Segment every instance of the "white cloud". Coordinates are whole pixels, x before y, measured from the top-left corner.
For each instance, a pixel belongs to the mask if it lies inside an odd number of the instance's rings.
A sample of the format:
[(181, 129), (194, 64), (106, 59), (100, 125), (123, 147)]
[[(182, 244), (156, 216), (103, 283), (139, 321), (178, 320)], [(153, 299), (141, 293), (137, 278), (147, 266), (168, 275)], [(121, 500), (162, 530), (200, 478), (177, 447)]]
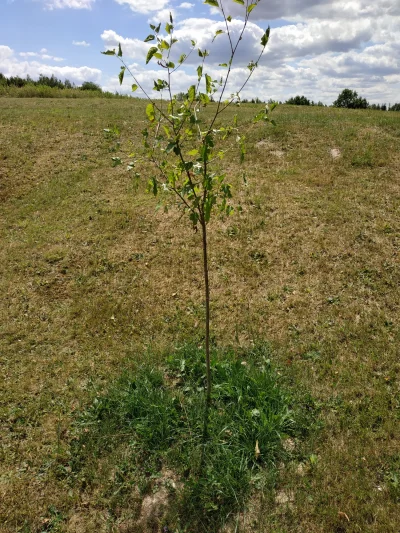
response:
[(177, 18), (175, 10), (171, 8), (167, 8), (159, 11), (150, 17), (148, 20), (149, 23), (157, 24), (161, 22), (163, 24), (170, 21), (170, 14), (172, 15), (174, 22)]
[[(154, 80), (161, 78), (161, 79), (165, 79), (165, 70), (152, 68), (148, 69), (142, 65), (137, 63), (129, 64), (129, 68), (134, 75), (137, 81), (149, 95), (154, 97), (155, 93), (153, 91)], [(114, 93), (115, 91), (126, 94), (132, 94), (131, 87), (134, 81), (130, 75), (126, 72), (122, 86), (120, 86), (117, 76), (109, 78), (103, 87), (103, 89)], [(197, 82), (197, 75), (180, 70), (178, 75), (174, 76), (174, 84), (173, 89), (174, 93), (186, 91), (189, 86)], [(139, 89), (134, 94), (134, 96), (144, 97), (144, 93)]]
[[(287, 19), (282, 26), (272, 29), (270, 40), (265, 54), (247, 87), (243, 92), (243, 97), (277, 98), (283, 100), (296, 94), (303, 94), (311, 99), (332, 103), (343, 88), (348, 87), (357, 91), (373, 103), (398, 101), (400, 92), (400, 2), (396, 3), (391, 0), (378, 0), (373, 4), (366, 0), (335, 1), (321, 0), (272, 0), (268, 2), (261, 2), (253, 12), (259, 11), (258, 19), (286, 15)], [(218, 64), (228, 61), (230, 48), (226, 34), (221, 34), (212, 42), (217, 30), (225, 30), (224, 21), (208, 18), (189, 18), (175, 23), (175, 36), (178, 40), (170, 59), (176, 61), (177, 56), (190, 50), (192, 38), (197, 41), (196, 47), (209, 50), (210, 54), (206, 61), (207, 72), (216, 78), (219, 73)], [(231, 80), (227, 90), (237, 90), (249, 72), (246, 66), (250, 60), (256, 60), (260, 49), (260, 40), (265, 30), (266, 23), (257, 24), (254, 19), (248, 25), (247, 31), (240, 44), (231, 73)], [(120, 36), (111, 29), (101, 35), (106, 46), (114, 48), (121, 42), (125, 56), (143, 62), (148, 49), (153, 44)], [(176, 75), (178, 86), (183, 90), (187, 89), (181, 78), (185, 70), (187, 75), (191, 77), (194, 67), (201, 61), (195, 51)], [(233, 41), (239, 37), (243, 21), (233, 18), (230, 24)], [(237, 13), (242, 7), (229, 0), (229, 14)], [(162, 70), (157, 71), (157, 77), (162, 77)], [(151, 68), (157, 68), (155, 62)], [(165, 14), (170, 12), (165, 7)]]
[(47, 8), (51, 10), (56, 9), (62, 9), (66, 8), (77, 9), (91, 9), (96, 0), (47, 0), (46, 4)]
[(37, 79), (41, 73), (46, 76), (54, 75), (62, 80), (67, 79), (79, 85), (85, 81), (92, 81), (98, 83), (100, 82), (102, 74), (101, 70), (85, 66), (77, 67), (49, 65), (40, 61), (32, 60), (21, 60), (16, 56), (11, 48), (4, 45), (0, 47), (0, 70), (6, 77), (17, 76), (26, 77), (28, 74), (32, 79)]
[(37, 57), (44, 60), (50, 60), (58, 62), (60, 62), (64, 61), (64, 58), (48, 55), (50, 54), (43, 53), (44, 51), (47, 52), (47, 50), (43, 48), (42, 50), (41, 48), (41, 53), (33, 52), (21, 52), (20, 51), (19, 56), (26, 58), (35, 57)]
[(195, 4), (193, 4), (188, 2), (184, 2), (182, 3), (177, 7), (180, 9), (189, 9), (193, 8)]
[(134, 38), (125, 38), (119, 35), (113, 30), (106, 30), (101, 34), (101, 38), (104, 43), (105, 49), (112, 49), (117, 48), (120, 42), (123, 52), (124, 56), (125, 56), (131, 59), (141, 59), (145, 58), (150, 45), (145, 43), (141, 40)]
[(361, 46), (365, 43), (371, 40), (374, 34), (374, 25), (372, 21), (366, 19), (360, 21), (356, 24), (351, 21), (312, 21), (308, 24), (302, 23), (275, 28), (271, 32), (270, 42), (268, 46), (265, 58), (267, 62), (273, 58), (278, 61), (290, 60), (294, 58), (300, 58), (309, 55), (317, 55), (322, 54), (328, 51), (338, 53), (347, 51)]
[(85, 41), (86, 40), (80, 41), (75, 41), (75, 39), (72, 43), (73, 45), (78, 46), (89, 47), (90, 45), (91, 44)]
[(22, 57), (35, 57), (39, 56), (39, 54), (35, 52), (22, 52), (18, 54)]
[(170, 0), (151, 0), (153, 1), (145, 0), (115, 0), (118, 4), (123, 5), (128, 5), (132, 11), (137, 12), (142, 14), (146, 14), (150, 13), (154, 11), (160, 11), (165, 8), (168, 4)]
[[(291, 21), (296, 20), (302, 20), (314, 18), (325, 20), (335, 20), (339, 19), (346, 20), (358, 19), (362, 17), (379, 17), (385, 15), (396, 16), (400, 15), (400, 3), (395, 0), (376, 0), (373, 3), (369, 0), (269, 0), (267, 1), (260, 1), (251, 14), (251, 20), (271, 20), (283, 18)], [(245, 7), (229, 0), (219, 0), (222, 4), (227, 15), (243, 18)], [(215, 12), (215, 8), (211, 9)]]

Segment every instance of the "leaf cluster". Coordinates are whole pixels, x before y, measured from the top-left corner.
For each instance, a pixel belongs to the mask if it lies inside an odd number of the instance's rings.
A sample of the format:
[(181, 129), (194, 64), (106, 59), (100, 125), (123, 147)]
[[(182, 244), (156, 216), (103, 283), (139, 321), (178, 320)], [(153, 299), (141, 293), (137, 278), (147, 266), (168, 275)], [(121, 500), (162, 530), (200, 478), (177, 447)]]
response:
[[(229, 105), (240, 105), (240, 93), (256, 68), (269, 40), (270, 28), (265, 31), (260, 41), (260, 52), (256, 60), (251, 60), (248, 66), (249, 73), (239, 90), (227, 97), (227, 86), (236, 52), (245, 31), (250, 14), (259, 1), (251, 3), (240, 0), (234, 0), (245, 7), (245, 15), (242, 29), (237, 40), (233, 41), (230, 27), (231, 17), (225, 15), (224, 8), (215, 0), (206, 0), (206, 4), (222, 9), (226, 30), (218, 29), (215, 33), (213, 40), (225, 33), (230, 45), (230, 58), (219, 66), (227, 71), (217, 79), (207, 72), (205, 63), (210, 51), (196, 47), (196, 43), (193, 39), (187, 54), (181, 54), (178, 60), (172, 60), (172, 53), (178, 40), (174, 33), (174, 22), (171, 14), (165, 26), (150, 24), (151, 33), (143, 40), (151, 44), (146, 55), (146, 64), (155, 61), (164, 72), (164, 76), (154, 80), (153, 89), (157, 94), (157, 99), (150, 96), (124, 61), (121, 45), (115, 50), (106, 50), (105, 55), (116, 55), (122, 64), (118, 79), (122, 85), (126, 71), (130, 73), (134, 80), (132, 91), (142, 89), (149, 102), (146, 109), (148, 124), (142, 132), (143, 148), (141, 155), (134, 154), (128, 163), (128, 170), (134, 169), (140, 160), (150, 161), (154, 171), (148, 180), (148, 190), (155, 195), (172, 193), (177, 200), (179, 207), (188, 214), (194, 229), (200, 224), (203, 228), (210, 221), (213, 209), (228, 216), (233, 210), (232, 201), (232, 187), (226, 180), (226, 176), (220, 169), (220, 161), (231, 148), (220, 148), (226, 139), (234, 135), (239, 152), (239, 160), (243, 162), (245, 154), (245, 139), (240, 134), (236, 116), (232, 124), (218, 124), (220, 116)], [(172, 76), (196, 49), (200, 61), (196, 69), (197, 82), (188, 87), (186, 92), (175, 95), (172, 86)], [(268, 116), (276, 104), (264, 108), (255, 116), (255, 123), (260, 120), (273, 123)], [(210, 107), (207, 120), (203, 118), (204, 107)]]

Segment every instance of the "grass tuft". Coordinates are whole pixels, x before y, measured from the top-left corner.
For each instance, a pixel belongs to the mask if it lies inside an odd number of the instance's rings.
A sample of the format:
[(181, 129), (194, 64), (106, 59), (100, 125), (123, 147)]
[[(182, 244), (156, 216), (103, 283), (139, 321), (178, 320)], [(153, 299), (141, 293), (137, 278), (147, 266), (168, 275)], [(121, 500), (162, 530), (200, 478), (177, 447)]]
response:
[(256, 480), (263, 472), (272, 486), (277, 473), (277, 464), (289, 457), (284, 445), (285, 439), (298, 437), (308, 430), (313, 417), (305, 417), (294, 397), (283, 388), (278, 375), (271, 366), (265, 346), (237, 357), (231, 352), (221, 354), (214, 352), (212, 363), (213, 387), (211, 407), (207, 409), (204, 392), (205, 374), (204, 354), (202, 349), (194, 345), (188, 345), (169, 356), (163, 370), (157, 370), (146, 364), (140, 367), (134, 375), (126, 374), (114, 384), (107, 394), (97, 397), (78, 423), (78, 439), (74, 441), (72, 470), (76, 473), (85, 468), (87, 480), (87, 460), (93, 464), (93, 458), (99, 459), (123, 442), (129, 446), (137, 477), (148, 480), (141, 486), (145, 494), (151, 487), (151, 480), (166, 468), (173, 471), (182, 484), (176, 496), (170, 518), (174, 527), (179, 523), (192, 529), (200, 526), (202, 531), (217, 531), (230, 516), (242, 510)]

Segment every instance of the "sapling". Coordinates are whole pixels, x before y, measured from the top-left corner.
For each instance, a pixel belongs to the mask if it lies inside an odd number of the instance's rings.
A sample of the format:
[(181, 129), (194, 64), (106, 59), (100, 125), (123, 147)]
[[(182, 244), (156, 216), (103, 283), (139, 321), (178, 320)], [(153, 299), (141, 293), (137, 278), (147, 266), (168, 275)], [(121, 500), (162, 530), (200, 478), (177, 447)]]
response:
[[(216, 31), (213, 40), (227, 38), (229, 53), (226, 63), (219, 63), (218, 78), (206, 72), (206, 60), (209, 55), (209, 50), (197, 48), (194, 39), (186, 54), (175, 57), (176, 45), (178, 41), (174, 32), (174, 21), (171, 13), (165, 26), (150, 24), (151, 32), (144, 41), (152, 43), (147, 52), (146, 64), (155, 61), (160, 68), (160, 78), (154, 81), (153, 89), (157, 94), (156, 99), (146, 89), (124, 59), (121, 43), (116, 50), (107, 50), (102, 54), (116, 56), (122, 64), (119, 74), (119, 81), (121, 85), (127, 73), (133, 78), (132, 91), (140, 90), (148, 101), (146, 109), (148, 125), (142, 132), (144, 152), (140, 157), (151, 163), (152, 170), (148, 185), (149, 190), (156, 196), (160, 194), (171, 194), (175, 197), (178, 208), (188, 215), (191, 224), (196, 232), (200, 227), (202, 239), (203, 268), (205, 299), (205, 349), (206, 371), (206, 398), (209, 405), (211, 398), (210, 330), (210, 296), (207, 227), (214, 212), (229, 216), (233, 210), (232, 201), (232, 187), (226, 180), (226, 175), (220, 168), (220, 163), (229, 148), (230, 138), (234, 137), (238, 145), (241, 163), (245, 155), (244, 137), (241, 133), (236, 114), (232, 123), (223, 123), (223, 113), (230, 106), (240, 104), (240, 94), (256, 69), (268, 43), (270, 32), (269, 26), (261, 35), (259, 55), (249, 61), (244, 79), (234, 93), (227, 90), (237, 52), (245, 34), (251, 12), (256, 8), (260, 0), (232, 0), (243, 7), (243, 22), (238, 33), (232, 30), (232, 17), (228, 14), (225, 1), (207, 0), (203, 3), (219, 9), (223, 20), (222, 27)], [(196, 54), (199, 59), (193, 84), (185, 91), (174, 95), (173, 84), (177, 72)], [(273, 123), (269, 114), (277, 104), (268, 104), (254, 118), (255, 123), (260, 120)], [(127, 170), (134, 170), (137, 178), (136, 165), (140, 160), (132, 153)], [(123, 163), (119, 158), (113, 157), (114, 164)], [(204, 108), (208, 108), (208, 114), (204, 113)]]

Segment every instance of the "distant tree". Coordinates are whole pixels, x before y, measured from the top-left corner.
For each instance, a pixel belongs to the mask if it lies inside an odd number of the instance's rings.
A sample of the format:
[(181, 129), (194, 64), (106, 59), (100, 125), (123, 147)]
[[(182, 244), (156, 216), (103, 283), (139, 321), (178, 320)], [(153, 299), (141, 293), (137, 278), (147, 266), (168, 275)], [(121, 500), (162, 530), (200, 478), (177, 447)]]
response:
[(54, 74), (50, 77), (40, 74), (39, 77), (37, 84), (40, 85), (44, 85), (53, 88), (58, 88), (62, 89), (64, 88), (64, 84), (61, 80), (54, 76)]
[(187, 99), (188, 96), (187, 93), (183, 92), (180, 92), (176, 94), (176, 97), (177, 101), (181, 102)]
[(365, 109), (369, 107), (369, 105), (366, 99), (359, 96), (357, 92), (349, 89), (344, 89), (338, 96), (337, 100), (334, 101), (333, 104), (334, 107), (354, 109)]
[(83, 82), (80, 88), (82, 90), (87, 90), (102, 91), (101, 87), (93, 82), (85, 82), (87, 81)]
[(18, 76), (14, 76), (16, 77), (11, 77), (7, 79), (7, 83), (9, 86), (13, 86), (21, 88), (22, 87), (24, 87), (27, 83), (26, 79), (20, 77)]
[(310, 106), (311, 104), (310, 100), (304, 96), (300, 96), (298, 95), (294, 97), (292, 97), (285, 102), (286, 104), (293, 105), (303, 105)]
[(7, 78), (3, 75), (5, 74), (0, 73), (0, 86), (4, 86), (7, 85)]
[(392, 105), (389, 108), (390, 111), (400, 111), (400, 103), (396, 103)]

